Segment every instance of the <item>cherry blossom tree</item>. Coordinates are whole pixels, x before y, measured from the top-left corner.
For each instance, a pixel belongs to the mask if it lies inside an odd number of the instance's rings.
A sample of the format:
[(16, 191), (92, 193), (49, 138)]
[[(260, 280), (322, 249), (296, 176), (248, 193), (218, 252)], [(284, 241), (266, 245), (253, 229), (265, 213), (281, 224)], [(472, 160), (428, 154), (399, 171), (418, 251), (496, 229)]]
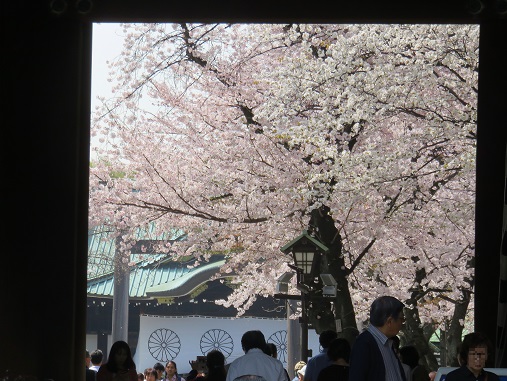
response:
[(236, 307), (240, 316), (261, 295), (272, 295), (278, 277), (292, 260), (279, 249), (306, 228), (331, 249), (321, 262), (321, 270), (333, 274), (339, 286), (335, 299), (313, 298), (308, 313), (318, 333), (341, 320), (343, 336), (353, 341), (360, 323), (366, 322), (371, 301), (382, 294), (394, 295), (407, 304), (406, 340), (414, 341), (433, 369), (435, 361), (429, 348), (427, 328), (444, 327), (444, 321), (452, 321), (454, 340), (459, 341), (473, 290), (476, 118), (478, 50), (478, 26), (469, 25), (157, 24), (124, 25), (126, 38), (123, 54), (110, 66), (116, 82), (114, 99), (103, 99), (103, 106), (95, 112), (92, 133), (101, 143), (93, 148), (96, 159), (91, 167), (90, 225), (107, 224), (122, 236), (125, 252), (134, 243), (133, 230), (155, 223), (159, 232), (178, 230), (186, 233), (186, 240), (156, 248), (178, 255), (193, 255), (204, 261), (217, 252), (228, 255), (222, 273), (233, 275), (238, 287), (223, 305)]

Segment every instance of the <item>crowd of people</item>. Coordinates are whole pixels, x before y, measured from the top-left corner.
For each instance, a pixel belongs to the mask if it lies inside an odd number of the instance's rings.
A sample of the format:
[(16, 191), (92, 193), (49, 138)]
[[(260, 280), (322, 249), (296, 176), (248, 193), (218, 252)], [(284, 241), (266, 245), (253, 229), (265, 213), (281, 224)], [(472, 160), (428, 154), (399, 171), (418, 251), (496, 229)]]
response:
[[(419, 354), (415, 346), (411, 345), (400, 346), (399, 333), (405, 321), (404, 304), (399, 300), (390, 296), (381, 296), (371, 303), (368, 327), (359, 334), (352, 345), (332, 330), (320, 332), (319, 341), (322, 351), (309, 359), (297, 362), (292, 377), (277, 356), (277, 348), (275, 344), (266, 342), (264, 335), (260, 330), (251, 330), (244, 333), (241, 339), (241, 343), (244, 354), (228, 364), (223, 353), (218, 350), (209, 351), (206, 356), (206, 372), (200, 373), (194, 369), (184, 378), (178, 372), (176, 362), (171, 360), (164, 365), (158, 362), (141, 372), (137, 370), (128, 344), (124, 341), (116, 341), (110, 349), (107, 362), (103, 363), (104, 354), (98, 349), (90, 353), (86, 350), (86, 381), (349, 381), (433, 381), (436, 372), (427, 370), (420, 362)], [(499, 376), (484, 369), (489, 355), (492, 349), (489, 339), (477, 331), (465, 336), (459, 350), (458, 360), (460, 367), (447, 374), (446, 381), (499, 381)]]

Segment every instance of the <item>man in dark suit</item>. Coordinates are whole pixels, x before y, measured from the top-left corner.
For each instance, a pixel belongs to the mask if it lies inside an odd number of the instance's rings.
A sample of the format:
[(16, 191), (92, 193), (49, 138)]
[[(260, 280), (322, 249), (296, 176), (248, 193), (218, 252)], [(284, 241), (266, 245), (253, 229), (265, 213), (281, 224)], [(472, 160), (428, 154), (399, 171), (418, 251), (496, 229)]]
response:
[(396, 298), (389, 296), (383, 296), (376, 299), (372, 304), (370, 310), (370, 326), (358, 336), (352, 348), (350, 359), (349, 379), (355, 381), (407, 381), (400, 360), (394, 351), (392, 337), (396, 336), (402, 327), (405, 320), (403, 312), (404, 304)]
[(96, 381), (96, 375), (98, 373), (88, 368), (86, 368), (86, 381)]

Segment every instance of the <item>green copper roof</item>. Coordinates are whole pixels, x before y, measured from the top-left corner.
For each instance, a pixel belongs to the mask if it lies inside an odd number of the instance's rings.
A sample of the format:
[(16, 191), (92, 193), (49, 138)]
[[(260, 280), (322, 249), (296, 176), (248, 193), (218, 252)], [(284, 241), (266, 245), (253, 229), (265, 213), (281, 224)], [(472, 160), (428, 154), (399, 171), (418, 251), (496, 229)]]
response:
[[(129, 294), (131, 299), (150, 299), (156, 297), (174, 297), (186, 295), (216, 274), (225, 261), (223, 256), (213, 256), (210, 262), (204, 262), (195, 267), (196, 259), (192, 257), (189, 261), (181, 261), (173, 260), (170, 253), (132, 253), (131, 259), (129, 286)], [(114, 289), (114, 267), (115, 239), (110, 237), (110, 231), (104, 226), (89, 229), (88, 242), (88, 272), (87, 295), (91, 297), (99, 297), (112, 298)], [(177, 240), (185, 236), (176, 231), (156, 239), (171, 240)], [(145, 232), (140, 232), (137, 239), (145, 239), (150, 236)]]

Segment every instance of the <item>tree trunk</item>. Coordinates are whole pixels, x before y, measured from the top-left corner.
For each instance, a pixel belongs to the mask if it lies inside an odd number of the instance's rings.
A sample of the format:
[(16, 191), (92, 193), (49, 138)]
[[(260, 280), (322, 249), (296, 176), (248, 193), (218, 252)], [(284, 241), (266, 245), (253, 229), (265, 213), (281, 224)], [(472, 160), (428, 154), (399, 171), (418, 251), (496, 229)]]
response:
[[(423, 299), (426, 295), (425, 289), (422, 285), (423, 281), (427, 278), (426, 268), (420, 268), (415, 272), (415, 276), (410, 298), (406, 302), (405, 300), (406, 307), (404, 312), (406, 321), (402, 333), (405, 339), (404, 344), (414, 345), (418, 352), (420, 359), (420, 364), (425, 366), (428, 371), (438, 370), (438, 362), (434, 353), (434, 350), (430, 346), (429, 340), (431, 336), (432, 331), (429, 336), (425, 335), (425, 331), (421, 322), (417, 306), (419, 301)], [(412, 257), (412, 259), (415, 263), (420, 260), (416, 257)]]
[[(418, 351), (420, 358), (420, 363), (426, 366), (429, 371), (438, 370), (438, 363), (433, 350), (429, 341), (431, 337), (425, 334), (419, 315), (417, 304), (427, 296), (426, 290), (422, 285), (428, 275), (425, 268), (419, 268), (416, 272), (411, 294), (410, 298), (406, 301), (405, 316), (406, 319), (405, 326), (402, 332), (405, 337), (405, 342), (414, 345)], [(445, 330), (444, 340), (440, 339), (440, 366), (458, 366), (457, 362), (450, 360), (456, 358), (457, 347), (461, 341), (461, 335), (463, 327), (458, 322), (464, 321), (470, 299), (470, 293), (467, 291), (463, 291), (463, 301), (456, 303), (454, 308), (451, 326), (449, 330)], [(418, 257), (412, 257), (413, 262), (418, 262)]]
[[(324, 330), (329, 329), (336, 330), (339, 337), (345, 338), (351, 343), (353, 343), (358, 333), (357, 325), (346, 273), (345, 263), (342, 254), (342, 243), (340, 234), (335, 226), (334, 221), (329, 214), (329, 208), (323, 205), (321, 208), (313, 210), (309, 224), (309, 231), (314, 233), (315, 235), (323, 244), (329, 248), (329, 252), (321, 258), (319, 274), (331, 274), (337, 282), (337, 290), (336, 297), (332, 298), (319, 297), (311, 299), (308, 311), (309, 320), (318, 334)], [(317, 281), (321, 282), (320, 277)]]
[(429, 337), (425, 334), (424, 328), (422, 326), (417, 308), (405, 308), (405, 314), (406, 322), (402, 332), (404, 339), (403, 345), (414, 345), (419, 353), (420, 359), (420, 364), (424, 366), (428, 371), (436, 371), (439, 367), (437, 359), (434, 353), (434, 348), (430, 347), (429, 340), (431, 336), (431, 333)]
[(463, 292), (464, 295), (463, 300), (455, 304), (454, 312), (447, 330), (444, 341), (441, 340), (441, 352), (445, 350), (445, 363), (441, 363), (441, 366), (459, 366), (458, 359), (458, 348), (462, 341), (463, 330), (464, 328), (461, 322), (464, 321), (470, 300), (470, 292)]
[[(441, 341), (441, 353), (445, 350), (445, 363), (441, 362), (441, 366), (459, 366), (458, 357), (458, 349), (462, 341), (463, 331), (464, 327), (462, 323), (465, 319), (471, 298), (471, 290), (462, 290), (462, 299), (454, 303), (454, 309), (448, 330), (446, 330), (445, 339), (442, 344), (442, 338)], [(471, 257), (467, 263), (468, 268), (475, 268), (475, 257)], [(475, 277), (473, 276), (467, 280), (470, 285), (470, 289), (473, 288), (475, 281)]]

